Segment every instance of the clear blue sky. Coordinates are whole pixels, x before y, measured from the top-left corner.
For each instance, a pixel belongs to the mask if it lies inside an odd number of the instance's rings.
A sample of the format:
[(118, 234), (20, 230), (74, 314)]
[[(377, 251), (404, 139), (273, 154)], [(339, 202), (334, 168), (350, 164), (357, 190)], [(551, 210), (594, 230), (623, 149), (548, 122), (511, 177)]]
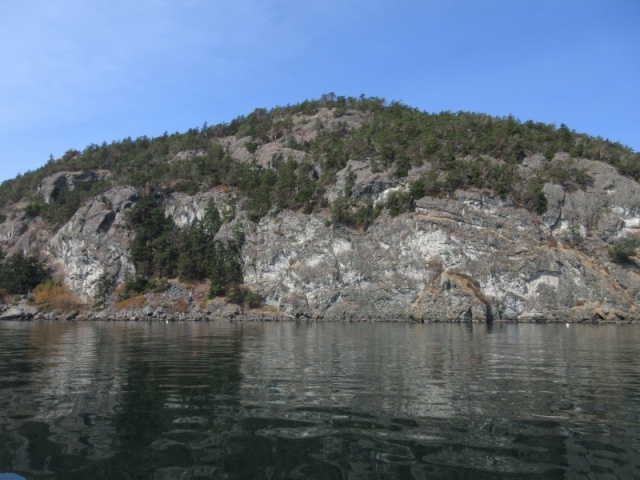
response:
[(68, 149), (144, 135), (153, 136), (229, 121), (256, 108), (292, 104), (330, 92), (341, 95), (385, 97), (431, 112), (464, 110), (566, 125), (575, 130), (617, 141), (640, 152), (640, 0), (134, 0), (1, 0), (0, 13), (0, 181), (45, 164), (51, 154), (57, 159)]

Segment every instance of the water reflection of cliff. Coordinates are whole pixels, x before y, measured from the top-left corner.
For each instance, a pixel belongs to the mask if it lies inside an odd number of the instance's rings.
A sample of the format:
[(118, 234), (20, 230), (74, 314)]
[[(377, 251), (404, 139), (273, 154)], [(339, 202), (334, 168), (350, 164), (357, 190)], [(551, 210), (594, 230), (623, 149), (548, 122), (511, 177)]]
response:
[[(213, 334), (207, 326), (196, 324), (143, 324), (111, 323), (101, 324), (40, 323), (13, 329), (12, 367), (0, 362), (0, 377), (25, 375), (22, 387), (0, 393), (0, 402), (6, 415), (0, 415), (0, 471), (18, 471), (30, 477), (57, 473), (63, 478), (86, 478), (92, 472), (108, 472), (112, 476), (177, 467), (194, 468), (193, 435), (183, 434), (198, 424), (197, 429), (212, 432), (219, 430), (223, 418), (214, 411), (217, 397), (236, 398), (238, 380), (237, 361), (240, 339), (234, 327), (219, 329)], [(204, 460), (220, 456), (206, 435), (199, 453)], [(200, 467), (200, 473), (206, 475), (210, 467)]]
[(336, 324), (310, 325), (283, 324), (278, 326), (258, 325), (252, 327), (253, 335), (247, 335), (243, 344), (241, 373), (243, 379), (240, 396), (245, 404), (277, 409), (282, 404), (303, 408), (308, 407), (340, 408), (355, 414), (371, 410), (385, 412), (388, 417), (449, 417), (455, 413), (450, 401), (452, 390), (447, 378), (460, 361), (439, 338), (432, 338), (412, 325), (382, 324), (373, 327), (369, 325)]
[(597, 474), (633, 478), (640, 449), (640, 359), (639, 350), (640, 328), (628, 327), (501, 325), (319, 324), (149, 323), (0, 323), (0, 471), (15, 471), (29, 478), (218, 477), (225, 474), (233, 478), (279, 477), (366, 478), (451, 477), (496, 473), (542, 478)]
[[(304, 325), (254, 325), (243, 343), (240, 398), (253, 419), (257, 434), (269, 440), (272, 451), (279, 445), (304, 464), (326, 467), (340, 465), (341, 474), (366, 477), (374, 472), (393, 472), (397, 475), (429, 476), (439, 472), (445, 477), (460, 470), (468, 472), (560, 476), (572, 471), (585, 475), (598, 473), (621, 479), (638, 469), (637, 454), (640, 449), (639, 399), (640, 369), (636, 346), (625, 327), (559, 326), (526, 326), (378, 325), (340, 324)], [(269, 459), (286, 472), (275, 454)], [(620, 385), (632, 385), (621, 392)], [(637, 327), (630, 332), (638, 336)]]
[(109, 333), (91, 328), (77, 328), (73, 324), (57, 323), (38, 323), (23, 331), (22, 348), (14, 353), (24, 368), (13, 374), (20, 374), (24, 381), (23, 387), (13, 391), (8, 408), (14, 419), (7, 430), (12, 432), (13, 454), (14, 462), (23, 470), (31, 473), (46, 471), (53, 454), (73, 454), (87, 451), (86, 438), (94, 446), (92, 458), (97, 458), (105, 451), (98, 447), (114, 432), (108, 421), (102, 422), (93, 419), (108, 418), (117, 402), (120, 383), (115, 370), (119, 353), (113, 347), (114, 343), (104, 336)]

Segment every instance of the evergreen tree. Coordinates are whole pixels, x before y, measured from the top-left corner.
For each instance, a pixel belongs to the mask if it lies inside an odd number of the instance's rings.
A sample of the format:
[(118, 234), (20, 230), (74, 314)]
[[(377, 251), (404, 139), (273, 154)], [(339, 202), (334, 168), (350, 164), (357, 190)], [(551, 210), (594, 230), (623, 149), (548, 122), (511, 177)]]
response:
[(214, 202), (210, 201), (202, 219), (194, 221), (191, 226), (187, 228), (180, 233), (178, 242), (179, 246), (178, 274), (181, 279), (188, 280), (200, 280), (209, 277), (211, 260), (215, 246), (215, 237), (222, 224), (220, 216)]
[(134, 230), (135, 236), (131, 246), (131, 256), (139, 276), (149, 277), (155, 275), (161, 277), (172, 277), (175, 273), (178, 255), (178, 251), (174, 241), (177, 233), (177, 228), (172, 218), (165, 216), (163, 207), (157, 201), (154, 196), (150, 195), (141, 199), (129, 212), (128, 221)]
[(27, 294), (48, 277), (49, 273), (42, 262), (34, 255), (25, 256), (22, 252), (18, 252), (5, 260), (0, 266), (0, 288), (12, 294)]

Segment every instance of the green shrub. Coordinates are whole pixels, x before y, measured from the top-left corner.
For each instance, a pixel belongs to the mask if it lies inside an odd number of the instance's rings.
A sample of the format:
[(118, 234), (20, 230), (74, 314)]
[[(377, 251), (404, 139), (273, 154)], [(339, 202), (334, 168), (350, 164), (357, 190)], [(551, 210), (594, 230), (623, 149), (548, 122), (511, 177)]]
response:
[(240, 305), (243, 305), (247, 308), (258, 308), (262, 305), (264, 300), (262, 296), (242, 285), (234, 285), (227, 290), (226, 297), (227, 301)]
[(40, 201), (36, 200), (27, 205), (25, 209), (25, 215), (29, 218), (33, 218), (38, 217), (41, 213), (43, 209), (43, 205)]
[(257, 151), (258, 147), (258, 145), (256, 142), (250, 141), (245, 144), (245, 147), (249, 153), (253, 154)]
[(348, 170), (345, 178), (344, 195), (346, 198), (351, 197), (353, 188), (355, 186), (355, 182), (357, 178), (356, 174), (354, 173), (350, 167), (348, 167)]
[(413, 201), (410, 192), (392, 192), (389, 197), (386, 203), (386, 207), (391, 217), (395, 217), (405, 212), (409, 211), (413, 211)]
[(211, 298), (220, 297), (225, 295), (226, 293), (226, 288), (221, 284), (217, 282), (213, 281), (212, 281), (209, 288), (208, 297)]
[(244, 300), (245, 304), (250, 308), (257, 308), (263, 305), (264, 300), (262, 296), (250, 290), (247, 290)]
[(134, 296), (142, 294), (148, 291), (150, 286), (150, 282), (148, 278), (140, 275), (136, 275), (132, 276), (126, 276), (124, 283), (124, 287), (120, 293), (120, 300), (124, 300)]
[(113, 280), (107, 273), (103, 273), (99, 278), (96, 287), (94, 295), (94, 306), (97, 308), (104, 308), (111, 293), (113, 289)]
[(152, 292), (157, 293), (161, 293), (166, 291), (169, 289), (170, 285), (169, 281), (165, 278), (162, 278), (158, 279), (153, 279), (150, 283), (150, 287)]
[(632, 261), (631, 257), (635, 256), (640, 243), (637, 239), (625, 239), (614, 243), (609, 249), (608, 254), (612, 261), (620, 264), (631, 263)]
[(544, 180), (539, 178), (527, 184), (521, 193), (521, 201), (523, 206), (529, 210), (537, 213), (541, 215), (547, 211), (548, 203), (545, 195), (543, 191), (544, 184)]
[(340, 196), (332, 203), (332, 215), (329, 224), (338, 225), (343, 225), (350, 228), (361, 228), (366, 231), (368, 227), (372, 224), (382, 211), (382, 207), (373, 205), (372, 201), (361, 201)]

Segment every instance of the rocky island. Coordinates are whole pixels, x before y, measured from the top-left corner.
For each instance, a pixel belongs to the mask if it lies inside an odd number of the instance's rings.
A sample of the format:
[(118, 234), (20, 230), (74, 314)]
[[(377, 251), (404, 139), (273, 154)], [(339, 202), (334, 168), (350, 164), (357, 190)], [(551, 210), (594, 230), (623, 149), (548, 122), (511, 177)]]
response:
[[(518, 322), (626, 322), (639, 320), (640, 269), (634, 260), (640, 226), (640, 155), (617, 143), (576, 133), (568, 128), (464, 112), (430, 114), (378, 98), (346, 98), (328, 94), (317, 100), (271, 110), (258, 109), (229, 123), (153, 138), (141, 137), (74, 150), (0, 186), (3, 306), (0, 318), (151, 319), (229, 319), (262, 320)], [(42, 275), (28, 274), (38, 284), (16, 285), (27, 263)]]

